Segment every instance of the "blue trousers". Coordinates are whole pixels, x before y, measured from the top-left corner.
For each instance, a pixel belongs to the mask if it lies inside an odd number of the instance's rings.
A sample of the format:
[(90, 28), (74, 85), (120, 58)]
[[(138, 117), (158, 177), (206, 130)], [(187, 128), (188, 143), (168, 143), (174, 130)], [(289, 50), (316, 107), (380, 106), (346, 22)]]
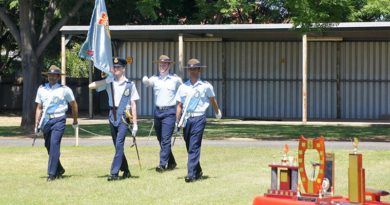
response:
[(159, 165), (162, 166), (169, 166), (173, 164), (176, 164), (171, 148), (171, 139), (173, 134), (176, 118), (176, 108), (174, 107), (164, 110), (155, 109), (154, 122), (155, 130), (160, 146), (160, 160)]
[(190, 177), (196, 177), (202, 170), (201, 166), (200, 165), (200, 155), (202, 138), (206, 123), (206, 117), (207, 116), (203, 115), (201, 116), (188, 118), (186, 126), (183, 131), (184, 138), (188, 155), (188, 159), (187, 166), (188, 172), (187, 176)]
[(50, 119), (45, 125), (42, 131), (43, 131), (45, 143), (45, 146), (47, 150), (49, 156), (48, 165), (48, 175), (50, 176), (54, 176), (60, 171), (64, 169), (61, 164), (59, 159), (60, 157), (60, 147), (61, 141), (65, 128), (66, 120), (66, 116), (64, 115), (65, 116)]
[(114, 146), (115, 146), (115, 154), (112, 163), (110, 174), (113, 175), (118, 175), (119, 171), (129, 171), (127, 160), (124, 153), (124, 145), (127, 132), (127, 128), (128, 129), (126, 124), (122, 122), (121, 121), (117, 127), (110, 123), (111, 134)]

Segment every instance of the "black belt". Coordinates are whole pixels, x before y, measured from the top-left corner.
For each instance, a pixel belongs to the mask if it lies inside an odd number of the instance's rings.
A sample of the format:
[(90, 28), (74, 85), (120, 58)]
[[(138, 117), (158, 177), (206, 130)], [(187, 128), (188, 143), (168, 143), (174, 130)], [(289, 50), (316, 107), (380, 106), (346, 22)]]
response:
[(165, 110), (173, 108), (175, 108), (174, 104), (173, 106), (163, 106), (159, 107), (161, 106), (156, 106), (156, 109), (159, 110)]
[(114, 106), (116, 107), (114, 107), (109, 106), (109, 109), (112, 110), (114, 108), (115, 108), (116, 111), (118, 108), (118, 107)]

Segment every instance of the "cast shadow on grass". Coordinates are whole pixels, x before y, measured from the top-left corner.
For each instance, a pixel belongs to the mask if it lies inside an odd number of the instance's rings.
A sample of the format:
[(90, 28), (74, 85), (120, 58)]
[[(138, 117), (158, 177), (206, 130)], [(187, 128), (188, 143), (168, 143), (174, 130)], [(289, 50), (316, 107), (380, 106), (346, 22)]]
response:
[[(167, 170), (166, 170), (162, 173), (167, 172), (171, 172), (176, 170), (180, 170), (184, 168), (182, 168), (178, 166), (173, 169)], [(156, 167), (152, 167), (152, 168), (145, 169), (148, 171), (152, 171), (157, 172), (156, 169)]]
[[(209, 177), (208, 175), (204, 175), (199, 179), (195, 181), (200, 181), (205, 180), (211, 178), (217, 178), (215, 177)], [(177, 177), (178, 180), (182, 180), (186, 177), (185, 176), (183, 177)]]
[[(369, 141), (390, 142), (390, 130), (388, 125), (377, 125), (356, 127), (348, 126), (336, 126), (304, 125), (263, 125), (241, 124), (230, 124), (208, 123), (205, 130), (204, 137), (206, 139), (246, 138), (265, 140), (297, 140), (301, 134), (308, 138), (313, 137), (324, 136), (327, 140), (336, 141), (350, 141), (351, 138), (358, 137), (362, 141)], [(79, 127), (94, 133), (95, 135), (84, 131), (80, 129), (79, 134), (79, 138), (86, 138), (100, 136), (110, 136), (110, 130), (108, 125), (104, 124), (95, 124), (93, 125), (82, 125)], [(31, 134), (27, 134), (18, 126), (13, 126), (9, 127), (0, 127), (0, 136), (9, 137), (35, 137)], [(138, 137), (145, 137), (149, 136), (150, 124), (143, 122), (139, 124)], [(68, 124), (65, 130), (64, 137), (74, 137), (74, 129)], [(152, 132), (153, 136), (156, 133)]]
[[(80, 175), (62, 175), (60, 178), (56, 178), (56, 180), (66, 179), (71, 178), (75, 176), (82, 176)], [(41, 176), (40, 178), (48, 179), (47, 178), (49, 177), (45, 176)]]
[(380, 125), (355, 127), (349, 126), (333, 126), (311, 125), (259, 125), (239, 124), (241, 125), (233, 124), (224, 124), (210, 123), (210, 126), (206, 126), (205, 132), (206, 138), (211, 139), (240, 138), (249, 138), (265, 140), (294, 140), (298, 139), (300, 135), (304, 135), (306, 137), (313, 137), (324, 136), (327, 140), (338, 141), (350, 141), (351, 138), (356, 137), (363, 141), (390, 141), (390, 131), (389, 126), (382, 126)]
[[(107, 178), (111, 175), (105, 174), (107, 175), (102, 175), (96, 177), (98, 178)], [(130, 178), (132, 178), (137, 179), (141, 177), (137, 176), (131, 175)], [(126, 179), (122, 179), (120, 180), (124, 180)]]

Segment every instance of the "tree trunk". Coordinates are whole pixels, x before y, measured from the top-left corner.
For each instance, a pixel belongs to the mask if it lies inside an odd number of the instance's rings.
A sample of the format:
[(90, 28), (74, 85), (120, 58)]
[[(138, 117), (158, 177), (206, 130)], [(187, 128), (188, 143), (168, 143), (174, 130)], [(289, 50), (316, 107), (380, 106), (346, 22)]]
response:
[(31, 51), (23, 53), (22, 57), (23, 79), (23, 97), (22, 110), (23, 108), (21, 126), (24, 130), (28, 130), (32, 131), (35, 123), (35, 98), (38, 86), (41, 80), (41, 65), (40, 60), (36, 57), (34, 52), (31, 49)]
[(32, 0), (19, 0), (20, 6), (20, 11), (19, 15), (20, 21), (20, 42), (19, 46), (21, 50), (21, 54), (23, 75), (23, 89), (22, 112), (22, 116), (21, 127), (26, 131), (31, 131), (34, 126), (35, 120), (34, 100), (33, 96), (37, 93), (36, 92), (38, 85), (38, 81), (37, 74), (39, 70), (38, 64), (38, 60), (35, 53), (33, 35), (33, 31), (32, 27), (35, 27), (29, 17), (34, 16), (32, 6)]
[[(37, 34), (35, 30), (35, 10), (33, 0), (18, 0), (19, 4), (19, 31), (16, 24), (12, 22), (4, 8), (0, 6), (0, 20), (2, 20), (9, 29), (16, 41), (21, 51), (22, 66), (23, 72), (23, 92), (22, 115), (21, 127), (27, 131), (31, 132), (35, 122), (35, 98), (38, 86), (41, 80), (41, 71), (43, 59), (42, 55), (45, 49), (61, 28), (80, 8), (86, 0), (79, 0), (67, 14), (61, 18), (59, 22), (54, 25), (51, 25), (53, 18), (52, 12), (57, 8), (55, 2), (49, 5), (48, 13), (45, 16), (42, 25), (41, 33)], [(38, 34), (39, 40), (37, 37)]]

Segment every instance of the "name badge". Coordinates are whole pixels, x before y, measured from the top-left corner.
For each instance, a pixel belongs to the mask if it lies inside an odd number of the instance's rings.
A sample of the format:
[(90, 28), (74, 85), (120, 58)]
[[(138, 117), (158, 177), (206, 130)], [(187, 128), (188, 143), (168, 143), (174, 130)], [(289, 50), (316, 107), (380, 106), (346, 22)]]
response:
[(127, 88), (124, 92), (124, 96), (127, 96), (125, 97), (129, 96), (130, 92), (131, 91)]

